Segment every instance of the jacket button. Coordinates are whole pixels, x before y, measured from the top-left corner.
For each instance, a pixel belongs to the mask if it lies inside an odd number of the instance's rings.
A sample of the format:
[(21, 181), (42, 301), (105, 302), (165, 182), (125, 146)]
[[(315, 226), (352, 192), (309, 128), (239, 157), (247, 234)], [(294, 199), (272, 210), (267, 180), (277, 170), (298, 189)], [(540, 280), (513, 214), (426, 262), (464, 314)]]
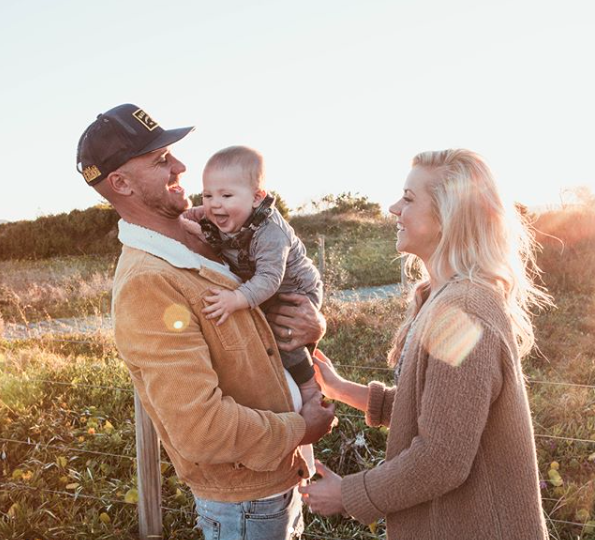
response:
[(304, 471), (301, 469), (300, 468), (297, 472), (299, 477), (303, 477), (304, 475)]
[(274, 349), (272, 348), (267, 348), (266, 353), (270, 356), (274, 355)]

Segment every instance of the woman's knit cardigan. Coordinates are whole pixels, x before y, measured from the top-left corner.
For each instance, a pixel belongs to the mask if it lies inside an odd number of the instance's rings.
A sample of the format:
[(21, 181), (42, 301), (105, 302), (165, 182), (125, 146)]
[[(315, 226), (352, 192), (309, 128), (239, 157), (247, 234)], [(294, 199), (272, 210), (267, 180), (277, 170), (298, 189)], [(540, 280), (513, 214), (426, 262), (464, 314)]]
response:
[(366, 419), (370, 426), (385, 425), (390, 428), (385, 462), (372, 469), (345, 477), (342, 483), (342, 499), (348, 514), (368, 525), (386, 516), (388, 540), (545, 540), (547, 535), (541, 504), (534, 438), (524, 379), (511, 326), (503, 300), (497, 292), (464, 280), (453, 282), (421, 313), (407, 349), (397, 390), (375, 382), (371, 383)]

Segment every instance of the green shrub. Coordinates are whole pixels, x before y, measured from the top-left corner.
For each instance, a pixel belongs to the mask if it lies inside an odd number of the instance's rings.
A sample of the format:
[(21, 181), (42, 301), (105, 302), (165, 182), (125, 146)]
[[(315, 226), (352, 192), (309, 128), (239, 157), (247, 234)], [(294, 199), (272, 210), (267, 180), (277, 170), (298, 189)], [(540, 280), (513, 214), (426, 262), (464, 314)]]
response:
[(118, 253), (120, 247), (117, 237), (117, 222), (119, 218), (114, 209), (105, 205), (99, 205), (83, 211), (79, 210), (74, 210), (68, 213), (40, 217), (33, 221), (22, 221), (7, 223), (0, 225), (0, 260), (21, 259), (38, 259), (72, 255)]

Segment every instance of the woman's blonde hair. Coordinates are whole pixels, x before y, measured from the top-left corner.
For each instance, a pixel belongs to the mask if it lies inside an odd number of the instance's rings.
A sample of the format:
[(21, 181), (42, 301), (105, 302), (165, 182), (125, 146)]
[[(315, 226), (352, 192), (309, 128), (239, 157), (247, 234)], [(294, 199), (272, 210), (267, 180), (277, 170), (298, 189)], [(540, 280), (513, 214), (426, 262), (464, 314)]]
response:
[[(466, 279), (498, 290), (503, 294), (522, 358), (534, 346), (534, 336), (530, 310), (532, 306), (551, 305), (551, 297), (533, 282), (540, 272), (535, 260), (537, 244), (527, 222), (516, 208), (510, 214), (505, 208), (497, 189), (493, 175), (485, 161), (476, 153), (462, 149), (423, 152), (413, 158), (412, 167), (422, 167), (435, 173), (434, 181), (429, 185), (432, 207), (441, 227), (441, 236), (438, 246), (428, 262), (429, 272), (439, 280), (446, 280), (454, 273), (457, 279)], [(424, 278), (413, 290), (413, 298), (403, 324), (397, 333), (389, 357), (391, 365), (397, 361), (412, 322), (431, 292), (430, 281)], [(414, 257), (409, 256), (408, 267), (421, 262)]]

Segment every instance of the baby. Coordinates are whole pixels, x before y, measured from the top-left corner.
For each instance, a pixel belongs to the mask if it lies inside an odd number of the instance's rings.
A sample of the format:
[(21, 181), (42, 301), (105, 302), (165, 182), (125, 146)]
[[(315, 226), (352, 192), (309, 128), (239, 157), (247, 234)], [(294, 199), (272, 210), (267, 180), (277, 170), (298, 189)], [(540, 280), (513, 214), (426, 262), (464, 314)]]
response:
[[(273, 206), (274, 200), (264, 189), (264, 161), (262, 155), (253, 149), (241, 146), (233, 146), (216, 152), (206, 164), (203, 174), (203, 201), (205, 217), (200, 222), (203, 235), (242, 280), (243, 284), (234, 290), (214, 290), (212, 295), (205, 298), (211, 304), (203, 310), (209, 318), (218, 318), (217, 325), (224, 324), (231, 313), (238, 310), (260, 306), (265, 310), (274, 302), (276, 293), (298, 293), (307, 295), (317, 309), (321, 308), (323, 289), (319, 272), (307, 256), (305, 247), (292, 228)], [(281, 357), (284, 365), (298, 385), (304, 403), (319, 389), (314, 378), (311, 356), (307, 346), (288, 352), (281, 351)]]

